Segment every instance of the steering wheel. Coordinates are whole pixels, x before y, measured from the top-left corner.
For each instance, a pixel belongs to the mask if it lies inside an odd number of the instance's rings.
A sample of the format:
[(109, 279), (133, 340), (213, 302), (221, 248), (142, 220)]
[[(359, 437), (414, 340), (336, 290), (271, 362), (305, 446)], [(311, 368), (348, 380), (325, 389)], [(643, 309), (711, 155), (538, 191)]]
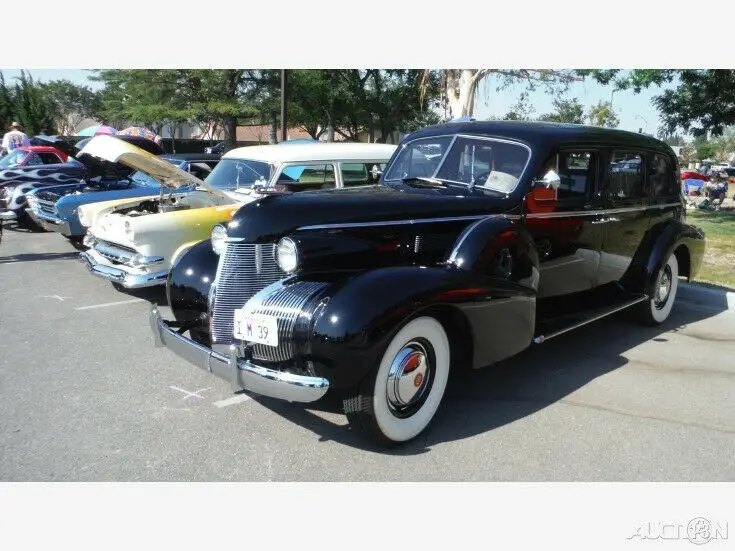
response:
[(477, 185), (483, 185), (492, 171), (486, 171), (476, 175), (474, 178), (474, 184)]

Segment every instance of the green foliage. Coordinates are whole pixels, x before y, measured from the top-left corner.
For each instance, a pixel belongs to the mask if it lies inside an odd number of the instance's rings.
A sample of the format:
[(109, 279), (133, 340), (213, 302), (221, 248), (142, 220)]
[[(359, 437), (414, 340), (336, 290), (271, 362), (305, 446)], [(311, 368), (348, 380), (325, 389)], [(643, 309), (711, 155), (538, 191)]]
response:
[(707, 140), (706, 137), (697, 137), (693, 144), (695, 148), (696, 154), (699, 160), (710, 159), (714, 158), (717, 152), (717, 147), (716, 143)]
[(564, 123), (583, 124), (584, 120), (584, 109), (581, 103), (576, 98), (568, 99), (557, 98), (552, 103), (555, 111), (542, 115), (539, 119), (540, 121)]
[(0, 82), (0, 115), (4, 126), (2, 130), (5, 131), (12, 120), (16, 120), (23, 125), (25, 133), (31, 136), (39, 134), (56, 134), (56, 128), (53, 107), (47, 97), (43, 86), (34, 82), (31, 76), (21, 70), (21, 75), (17, 77), (15, 86), (9, 87), (3, 78)]
[(619, 126), (619, 120), (610, 102), (600, 101), (598, 103), (590, 108), (587, 114), (588, 121), (590, 125), (601, 127), (615, 128)]

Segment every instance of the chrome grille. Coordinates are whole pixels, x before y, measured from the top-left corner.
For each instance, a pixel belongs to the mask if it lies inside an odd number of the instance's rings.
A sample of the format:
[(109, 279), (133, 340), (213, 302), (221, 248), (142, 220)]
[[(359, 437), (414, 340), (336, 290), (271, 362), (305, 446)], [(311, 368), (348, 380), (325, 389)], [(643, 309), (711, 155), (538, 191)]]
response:
[(93, 244), (93, 249), (106, 258), (116, 263), (123, 264), (127, 264), (131, 263), (133, 257), (137, 254), (135, 250), (112, 243), (98, 240)]
[(299, 281), (290, 285), (284, 286), (259, 300), (259, 296), (254, 297), (252, 307), (249, 306), (249, 311), (256, 314), (272, 315), (277, 317), (278, 336), (278, 346), (274, 347), (258, 344), (253, 345), (253, 359), (280, 362), (288, 360), (295, 356), (293, 335), (298, 320), (302, 313), (302, 309), (311, 297), (326, 286), (326, 283), (318, 282)]
[(55, 202), (43, 200), (38, 200), (37, 198), (36, 202), (38, 209), (42, 212), (48, 214), (57, 215), (57, 210)]
[(275, 244), (252, 244), (229, 242), (218, 266), (214, 304), (211, 320), (211, 336), (214, 342), (220, 344), (228, 344), (233, 342), (233, 333), (234, 311), (240, 308), (259, 291), (285, 276), (278, 266), (275, 259)]

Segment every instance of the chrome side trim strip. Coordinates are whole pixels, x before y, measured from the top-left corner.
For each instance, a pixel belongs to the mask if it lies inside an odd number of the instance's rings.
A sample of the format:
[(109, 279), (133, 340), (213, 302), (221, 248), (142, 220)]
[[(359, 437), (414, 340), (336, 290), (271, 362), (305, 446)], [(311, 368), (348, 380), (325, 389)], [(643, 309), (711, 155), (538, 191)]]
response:
[(489, 216), (493, 216), (496, 214), (488, 214), (486, 215), (481, 215), (450, 217), (426, 218), (384, 221), (364, 222), (341, 223), (333, 224), (312, 225), (299, 227), (296, 231), (304, 231), (328, 229), (334, 229), (353, 228), (379, 226), (404, 225), (409, 225), (427, 223), (480, 220)]

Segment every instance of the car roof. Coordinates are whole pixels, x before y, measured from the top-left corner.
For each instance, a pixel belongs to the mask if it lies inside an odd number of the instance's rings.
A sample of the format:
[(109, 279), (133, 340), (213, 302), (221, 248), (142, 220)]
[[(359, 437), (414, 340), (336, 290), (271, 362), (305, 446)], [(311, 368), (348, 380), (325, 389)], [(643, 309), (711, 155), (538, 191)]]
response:
[(389, 144), (361, 143), (289, 143), (249, 146), (234, 149), (224, 154), (222, 159), (246, 159), (267, 162), (276, 164), (290, 162), (323, 161), (376, 160), (389, 159), (394, 152), (397, 146)]
[(452, 122), (424, 128), (408, 135), (408, 141), (423, 136), (433, 136), (445, 134), (470, 134), (513, 139), (529, 144), (541, 144), (545, 145), (569, 143), (591, 143), (621, 147), (640, 147), (661, 150), (673, 155), (673, 150), (663, 142), (651, 136), (630, 131), (575, 124), (532, 121), (472, 121), (470, 122)]
[(55, 153), (60, 154), (65, 157), (66, 155), (62, 152), (56, 148), (51, 146), (23, 146), (16, 148), (24, 151), (35, 152), (51, 152)]

